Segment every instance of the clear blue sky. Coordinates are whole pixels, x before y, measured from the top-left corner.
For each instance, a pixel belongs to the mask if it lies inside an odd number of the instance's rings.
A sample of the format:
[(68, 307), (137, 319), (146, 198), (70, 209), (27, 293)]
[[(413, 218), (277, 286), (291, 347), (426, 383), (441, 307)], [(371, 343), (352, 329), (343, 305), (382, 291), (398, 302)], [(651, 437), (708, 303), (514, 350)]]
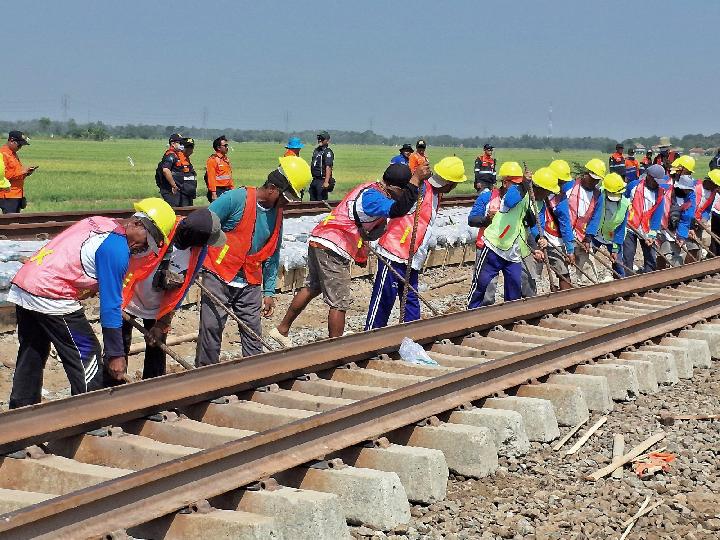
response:
[(414, 0), (409, 2), (370, 0), (354, 2), (140, 1), (39, 0), (3, 5), (3, 61), (0, 112), (1, 119), (62, 118), (61, 95), (69, 95), (69, 116), (81, 122), (182, 124), (200, 126), (207, 107), (209, 128), (285, 129), (285, 110), (289, 111), (289, 129), (372, 129), (385, 135), (450, 134), (461, 136), (492, 134), (547, 134), (548, 108), (552, 102), (554, 135), (605, 135), (618, 138), (654, 134), (713, 133), (719, 131), (718, 120), (720, 2), (715, 0), (590, 2), (577, 0), (447, 1)]

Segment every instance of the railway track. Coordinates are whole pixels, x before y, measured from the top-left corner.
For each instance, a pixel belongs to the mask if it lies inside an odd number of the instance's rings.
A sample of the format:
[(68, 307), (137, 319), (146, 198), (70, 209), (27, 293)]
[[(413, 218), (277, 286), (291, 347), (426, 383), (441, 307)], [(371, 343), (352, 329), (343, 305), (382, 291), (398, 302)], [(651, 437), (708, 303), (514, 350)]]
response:
[[(0, 517), (0, 538), (164, 537), (319, 538), (349, 538), (346, 521), (388, 530), (410, 519), (408, 499), (426, 504), (444, 498), (448, 471), (479, 478), (494, 473), (499, 455), (522, 455), (533, 441), (548, 442), (560, 437), (560, 427), (578, 424), (591, 413), (611, 411), (614, 402), (653, 392), (710, 365), (720, 351), (720, 262), (712, 259), (679, 268), (331, 340), (43, 404), (0, 415), (0, 501), (8, 512)], [(394, 359), (403, 336), (423, 344), (438, 366), (416, 365)]]
[[(0, 215), (0, 238), (19, 240), (27, 240), (44, 239), (55, 235), (80, 220), (93, 215), (101, 214), (106, 216), (120, 219), (132, 216), (132, 210), (96, 210), (94, 211), (83, 211), (32, 213), (8, 214)], [(327, 212), (326, 206), (319, 202), (303, 202), (301, 203), (292, 203), (285, 211), (286, 217), (296, 217), (322, 214)], [(472, 196), (446, 197), (441, 204), (446, 207), (459, 206), (471, 206), (476, 198)], [(197, 207), (183, 207), (175, 210), (178, 214), (185, 215)], [(329, 201), (334, 206), (339, 201)]]

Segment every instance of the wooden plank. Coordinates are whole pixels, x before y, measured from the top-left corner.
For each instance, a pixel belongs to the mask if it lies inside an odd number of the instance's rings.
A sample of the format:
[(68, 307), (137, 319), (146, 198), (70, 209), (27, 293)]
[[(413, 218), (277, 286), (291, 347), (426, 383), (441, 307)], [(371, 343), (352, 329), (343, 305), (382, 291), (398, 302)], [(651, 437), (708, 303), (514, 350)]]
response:
[(587, 480), (596, 481), (610, 474), (618, 468), (630, 462), (635, 458), (640, 455), (665, 437), (666, 433), (661, 431), (646, 439), (636, 446), (628, 453), (612, 461), (611, 464), (586, 477)]
[(588, 422), (589, 418), (584, 420), (572, 428), (553, 448), (554, 451), (558, 451), (582, 426)]
[[(612, 460), (616, 459), (620, 457), (624, 454), (625, 444), (624, 436), (621, 434), (614, 434), (613, 439)], [(622, 478), (623, 474), (623, 469), (624, 468), (620, 467), (612, 473), (612, 478), (618, 479)]]
[(571, 455), (577, 452), (587, 441), (607, 420), (607, 416), (603, 416), (590, 428), (587, 431), (566, 453), (566, 455)]

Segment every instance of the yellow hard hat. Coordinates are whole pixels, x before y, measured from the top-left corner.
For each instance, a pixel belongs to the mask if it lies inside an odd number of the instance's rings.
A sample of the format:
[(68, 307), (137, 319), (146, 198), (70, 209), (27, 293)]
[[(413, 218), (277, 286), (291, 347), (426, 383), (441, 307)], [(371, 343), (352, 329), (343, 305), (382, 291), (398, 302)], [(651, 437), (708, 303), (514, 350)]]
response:
[(560, 192), (559, 180), (556, 172), (549, 167), (544, 167), (537, 170), (532, 176), (532, 180), (534, 184), (555, 194)]
[(444, 158), (437, 163), (434, 168), (434, 172), (447, 182), (460, 183), (467, 180), (465, 173), (464, 165), (461, 159), (455, 156), (452, 156)]
[(174, 210), (167, 202), (160, 198), (155, 197), (153, 198), (147, 198), (133, 204), (136, 211), (144, 213), (153, 223), (161, 234), (166, 243), (168, 240), (168, 236), (171, 232), (176, 222), (176, 216)]
[(671, 167), (676, 168), (682, 167), (686, 169), (692, 173), (694, 170), (696, 162), (694, 158), (688, 155), (684, 155), (677, 158), (672, 162)]
[(558, 159), (551, 162), (549, 167), (554, 170), (560, 180), (565, 181), (571, 180), (571, 170), (569, 165), (567, 161)]
[(512, 161), (510, 162), (504, 162), (499, 169), (498, 174), (501, 177), (523, 177), (523, 171), (521, 167), (517, 162)]
[(603, 180), (601, 185), (602, 189), (608, 193), (618, 194), (624, 192), (626, 185), (624, 181), (620, 175), (614, 172), (606, 175)]
[(585, 168), (593, 175), (599, 177), (601, 180), (607, 173), (605, 162), (597, 158), (593, 158), (585, 164)]
[(299, 200), (301, 191), (307, 188), (312, 180), (312, 176), (309, 164), (302, 158), (298, 156), (285, 156), (279, 158), (280, 167), (280, 171), (288, 181), (294, 193), (295, 197)]
[(10, 189), (11, 185), (9, 181), (5, 177), (5, 170), (4, 159), (0, 159), (0, 189)]
[(707, 175), (710, 180), (717, 185), (720, 186), (720, 169), (716, 169), (709, 171), (708, 175)]

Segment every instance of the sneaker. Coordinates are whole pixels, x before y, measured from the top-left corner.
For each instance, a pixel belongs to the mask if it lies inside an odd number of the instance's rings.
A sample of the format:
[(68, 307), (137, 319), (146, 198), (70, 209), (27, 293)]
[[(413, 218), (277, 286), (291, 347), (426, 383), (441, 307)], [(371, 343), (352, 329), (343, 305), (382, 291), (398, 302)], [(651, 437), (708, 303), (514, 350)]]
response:
[(293, 345), (291, 338), (287, 336), (282, 335), (277, 328), (278, 327), (273, 327), (268, 333), (269, 336), (282, 345), (283, 348), (291, 348)]

